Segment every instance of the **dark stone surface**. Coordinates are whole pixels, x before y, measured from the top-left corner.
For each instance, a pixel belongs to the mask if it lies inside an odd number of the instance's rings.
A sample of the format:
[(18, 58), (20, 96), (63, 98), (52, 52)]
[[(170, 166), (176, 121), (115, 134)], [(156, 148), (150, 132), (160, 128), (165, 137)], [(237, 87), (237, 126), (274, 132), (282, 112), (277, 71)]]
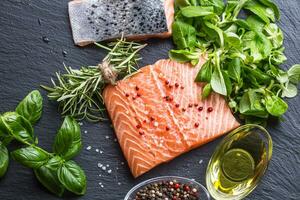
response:
[[(0, 7), (0, 112), (14, 109), (18, 101), (22, 99), (28, 92), (34, 89), (38, 89), (40, 84), (49, 84), (49, 79), (57, 70), (63, 70), (63, 62), (70, 66), (95, 65), (103, 58), (105, 52), (92, 47), (82, 48), (74, 47), (67, 15), (67, 0), (0, 0)], [(122, 153), (117, 143), (113, 141), (114, 135), (109, 123), (91, 124), (84, 122), (82, 128), (84, 149), (76, 159), (86, 172), (88, 181), (88, 187), (87, 194), (81, 198), (66, 194), (65, 199), (108, 200), (121, 200), (132, 186), (146, 179), (162, 175), (177, 175), (193, 178), (204, 184), (206, 166), (213, 151), (220, 139), (182, 156), (167, 164), (163, 164), (145, 175), (135, 180), (131, 175), (127, 166), (120, 163), (124, 161)], [(290, 109), (284, 117), (283, 121), (279, 123), (271, 123), (268, 128), (274, 140), (274, 149), (272, 161), (266, 174), (259, 186), (247, 199), (260, 200), (275, 200), (289, 199), (294, 200), (299, 199), (300, 195), (300, 95), (296, 98), (289, 100)], [(26, 168), (15, 162), (11, 161), (7, 175), (0, 182), (0, 200), (7, 200), (52, 200), (59, 199), (49, 193), (38, 183), (31, 170)], [(300, 0), (281, 1), (277, 0), (283, 14), (279, 25), (283, 28), (286, 37), (285, 44), (288, 61), (283, 67), (285, 68), (296, 63), (300, 63)], [(42, 118), (35, 128), (35, 132), (39, 137), (40, 145), (46, 149), (50, 150), (56, 131), (59, 127), (62, 120), (54, 103), (47, 100), (46, 93), (42, 91), (44, 98), (44, 113)], [(151, 40), (149, 47), (143, 51), (144, 60), (141, 65), (154, 63), (157, 59), (167, 57), (168, 50), (172, 47), (170, 41), (156, 40)], [(97, 167), (98, 162), (109, 165), (112, 170), (111, 174), (106, 173)], [(43, 37), (49, 38), (49, 43), (43, 42)], [(96, 153), (96, 148), (102, 150), (104, 154)], [(88, 151), (85, 148), (92, 145), (92, 150)], [(103, 183), (104, 188), (99, 187), (99, 182)], [(66, 58), (63, 55), (63, 51), (67, 52)], [(198, 164), (200, 160), (204, 160), (202, 164)], [(89, 133), (84, 133), (85, 129)]]

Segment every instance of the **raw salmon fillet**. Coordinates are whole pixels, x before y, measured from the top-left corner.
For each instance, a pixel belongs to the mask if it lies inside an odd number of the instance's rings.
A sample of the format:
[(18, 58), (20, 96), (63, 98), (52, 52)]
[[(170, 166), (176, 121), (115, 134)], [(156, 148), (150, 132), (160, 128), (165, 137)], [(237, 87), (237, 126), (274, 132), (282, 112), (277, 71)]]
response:
[(195, 83), (194, 79), (204, 59), (202, 61), (198, 66), (193, 67), (189, 64), (182, 64), (169, 60), (160, 60), (154, 64), (142, 68), (139, 73), (127, 79), (119, 81), (116, 86), (107, 86), (103, 93), (105, 104), (111, 119), (119, 142), (134, 177), (137, 177), (162, 163), (169, 161), (182, 154), (200, 146), (214, 139), (239, 126), (224, 98), (214, 92), (207, 100), (201, 100), (201, 95), (204, 84)]
[(75, 44), (82, 46), (95, 42), (120, 38), (123, 33), (126, 38), (134, 40), (144, 40), (155, 37), (162, 38), (166, 38), (171, 36), (171, 29), (174, 18), (174, 0), (75, 0), (69, 2), (68, 7), (71, 27)]

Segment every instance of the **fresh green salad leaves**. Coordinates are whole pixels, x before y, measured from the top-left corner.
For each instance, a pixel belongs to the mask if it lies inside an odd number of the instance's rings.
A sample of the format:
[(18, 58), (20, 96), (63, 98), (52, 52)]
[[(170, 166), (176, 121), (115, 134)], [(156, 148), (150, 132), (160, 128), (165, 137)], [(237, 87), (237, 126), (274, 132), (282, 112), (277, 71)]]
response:
[[(275, 23), (280, 17), (280, 13), (278, 8), (272, 0), (230, 0), (226, 1), (220, 0), (176, 0), (175, 5), (176, 9), (173, 35), (173, 39), (177, 49), (171, 50), (169, 54), (171, 59), (181, 62), (190, 62), (194, 65), (198, 64), (200, 58), (206, 54), (207, 59), (205, 64), (201, 68), (195, 79), (196, 82), (205, 82), (206, 84), (203, 90), (202, 98), (206, 98), (214, 91), (226, 97), (230, 106), (234, 112), (239, 113), (242, 119), (245, 119), (246, 123), (254, 123), (265, 124), (266, 120), (271, 116), (280, 117), (287, 111), (288, 105), (282, 98), (286, 97), (291, 98), (296, 96), (298, 91), (297, 86), (300, 81), (300, 65), (295, 65), (287, 71), (282, 70), (279, 65), (286, 61), (283, 44), (284, 37), (282, 31)], [(246, 11), (246, 17), (241, 17), (241, 11)]]
[(76, 194), (81, 195), (85, 194), (86, 190), (86, 177), (84, 172), (74, 161), (70, 160), (80, 152), (82, 146), (80, 128), (77, 122), (72, 118), (67, 116), (57, 134), (53, 147), (54, 153), (50, 153), (37, 146), (38, 142), (34, 134), (32, 125), (36, 123), (40, 119), (42, 112), (42, 97), (38, 91), (33, 91), (26, 96), (18, 105), (15, 112), (7, 112), (1, 115), (0, 116), (0, 178), (4, 175), (7, 169), (9, 161), (9, 155), (6, 147), (13, 139), (26, 146), (11, 152), (11, 157), (18, 162), (27, 167), (33, 169), (36, 176), (40, 183), (46, 187), (51, 192), (61, 197), (66, 189)]

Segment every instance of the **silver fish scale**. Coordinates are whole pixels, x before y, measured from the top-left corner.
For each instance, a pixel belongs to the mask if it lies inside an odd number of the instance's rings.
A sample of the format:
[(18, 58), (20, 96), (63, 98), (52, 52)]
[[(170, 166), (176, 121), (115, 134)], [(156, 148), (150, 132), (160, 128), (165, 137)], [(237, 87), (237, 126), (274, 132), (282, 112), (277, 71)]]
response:
[(87, 1), (76, 1), (69, 3), (69, 14), (73, 33), (73, 37), (76, 44), (86, 42), (101, 41), (120, 37), (123, 32), (125, 36), (133, 36), (162, 33), (168, 31), (166, 15), (165, 16), (164, 4), (163, 0), (89, 0)]

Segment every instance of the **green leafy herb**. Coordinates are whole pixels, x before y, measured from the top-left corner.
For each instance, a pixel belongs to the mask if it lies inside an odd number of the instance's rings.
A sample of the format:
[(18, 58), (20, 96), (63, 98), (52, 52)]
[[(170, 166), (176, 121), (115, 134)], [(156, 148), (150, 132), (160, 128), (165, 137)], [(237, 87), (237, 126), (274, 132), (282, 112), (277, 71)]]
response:
[[(37, 91), (33, 91), (24, 98), (19, 104), (15, 112), (8, 112), (0, 115), (0, 178), (4, 175), (7, 169), (9, 160), (6, 146), (13, 140), (15, 140), (26, 146), (10, 153), (13, 159), (25, 166), (33, 169), (36, 176), (40, 183), (46, 187), (51, 192), (61, 197), (66, 189), (76, 194), (83, 195), (86, 190), (86, 177), (84, 172), (75, 162), (70, 160), (79, 153), (82, 144), (81, 139), (80, 128), (77, 122), (71, 117), (67, 116), (57, 134), (54, 145), (54, 153), (50, 153), (37, 146), (37, 139), (34, 134), (32, 125), (41, 117), (42, 105), (42, 101), (40, 93)], [(66, 177), (70, 172), (73, 177)], [(32, 116), (28, 115), (32, 112)]]
[(19, 162), (23, 165), (27, 167), (35, 169), (40, 167), (45, 164), (48, 160), (50, 156), (48, 153), (41, 149), (37, 147), (33, 146), (29, 146), (29, 147), (19, 149), (12, 152), (11, 155), (13, 159)]
[(36, 90), (34, 90), (23, 99), (24, 100), (20, 102), (16, 109), (16, 112), (20, 115), (24, 117), (30, 122), (33, 124), (35, 124), (40, 118), (42, 114), (42, 108), (43, 100), (41, 94)]
[(67, 161), (59, 168), (58, 173), (58, 178), (59, 180), (64, 186), (66, 188), (70, 191), (74, 193), (79, 195), (83, 195), (86, 191), (86, 177), (82, 169), (73, 161)]
[(174, 42), (180, 49), (184, 49), (195, 45), (196, 41), (196, 31), (194, 27), (186, 23), (179, 21), (175, 22), (174, 21), (172, 28), (174, 34), (173, 37)]
[(4, 127), (2, 128), (7, 130), (7, 132), (17, 139), (20, 140), (31, 143), (33, 143), (37, 141), (34, 139), (33, 130), (31, 123), (26, 119), (22, 116), (15, 112), (7, 112), (0, 116), (0, 117), (2, 120), (3, 124), (1, 125)]
[[(205, 86), (201, 95), (205, 99), (211, 92), (211, 90), (225, 96), (228, 101), (229, 106), (244, 119), (246, 123), (255, 123), (264, 124), (270, 115), (278, 117), (282, 116), (286, 111), (288, 107), (282, 98), (285, 97), (291, 98), (297, 95), (297, 85), (300, 81), (300, 65), (295, 65), (287, 71), (282, 70), (279, 65), (286, 61), (283, 44), (284, 37), (283, 32), (275, 22), (280, 18), (280, 13), (276, 4), (271, 0), (232, 0), (228, 1), (218, 0), (176, 0), (175, 5), (176, 9), (173, 35), (173, 39), (177, 49), (171, 50), (169, 54), (171, 59), (183, 62), (190, 62), (194, 65), (198, 64), (200, 58), (208, 58), (195, 78), (195, 82), (206, 82)], [(246, 17), (241, 17), (240, 12), (246, 10)]]
[(3, 177), (7, 170), (9, 162), (9, 158), (8, 151), (6, 147), (7, 146), (3, 146), (5, 145), (0, 141), (0, 178)]
[(56, 136), (53, 148), (54, 152), (58, 155), (59, 155), (66, 160), (68, 160), (74, 157), (75, 156), (80, 152), (82, 145), (81, 141), (80, 128), (78, 124), (75, 120), (68, 116), (67, 116), (64, 121)]
[(128, 42), (123, 38), (122, 38), (116, 42), (113, 42), (105, 46), (95, 43), (99, 47), (103, 48), (109, 51), (108, 55), (104, 58), (102, 63), (97, 66), (93, 66), (83, 67), (79, 70), (68, 67), (65, 66), (66, 74), (56, 73), (57, 81), (51, 80), (53, 85), (52, 87), (44, 86), (40, 86), (48, 92), (48, 96), (50, 100), (58, 101), (63, 116), (69, 115), (79, 120), (86, 119), (95, 122), (104, 119), (104, 114), (105, 108), (102, 96), (102, 91), (107, 84), (115, 84), (116, 78), (123, 78), (136, 72), (137, 70), (137, 62), (141, 59), (138, 54), (139, 51), (146, 46), (132, 42)]
[(40, 168), (34, 170), (34, 172), (37, 178), (41, 184), (51, 192), (59, 196), (62, 196), (65, 190), (64, 186), (61, 184), (58, 178), (57, 174), (57, 170), (49, 169), (49, 168), (45, 166), (41, 166)]

